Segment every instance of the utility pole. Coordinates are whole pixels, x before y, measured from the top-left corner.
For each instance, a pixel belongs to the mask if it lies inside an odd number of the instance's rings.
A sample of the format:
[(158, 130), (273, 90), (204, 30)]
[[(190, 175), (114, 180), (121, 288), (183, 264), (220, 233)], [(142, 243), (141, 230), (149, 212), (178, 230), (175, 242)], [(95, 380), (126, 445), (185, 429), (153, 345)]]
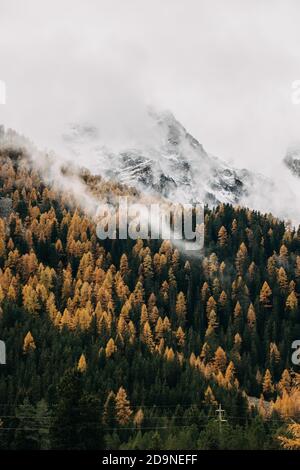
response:
[(220, 436), (222, 432), (222, 423), (227, 421), (224, 417), (225, 410), (222, 409), (221, 403), (220, 403), (216, 411), (217, 415), (217, 419), (219, 423), (219, 432)]

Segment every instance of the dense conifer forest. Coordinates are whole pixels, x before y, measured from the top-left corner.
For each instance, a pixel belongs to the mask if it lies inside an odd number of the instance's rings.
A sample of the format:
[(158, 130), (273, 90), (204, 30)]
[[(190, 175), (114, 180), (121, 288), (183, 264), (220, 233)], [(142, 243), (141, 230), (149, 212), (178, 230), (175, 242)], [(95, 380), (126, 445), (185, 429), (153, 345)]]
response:
[[(95, 221), (72, 200), (72, 195), (55, 190), (22, 151), (5, 149), (0, 152), (0, 206), (10, 200), (13, 208), (7, 215), (2, 209), (0, 222), (0, 338), (6, 343), (7, 365), (0, 365), (0, 449), (257, 449), (298, 448), (300, 410), (299, 367), (291, 362), (293, 341), (300, 338), (300, 232), (270, 215), (264, 215), (246, 208), (221, 205), (205, 212), (205, 254), (200, 259), (181, 252), (168, 241), (150, 240), (98, 240)], [(134, 193), (132, 189), (108, 183), (83, 171), (80, 178), (93, 195), (110, 191), (119, 194)], [(220, 424), (219, 405), (225, 410)]]

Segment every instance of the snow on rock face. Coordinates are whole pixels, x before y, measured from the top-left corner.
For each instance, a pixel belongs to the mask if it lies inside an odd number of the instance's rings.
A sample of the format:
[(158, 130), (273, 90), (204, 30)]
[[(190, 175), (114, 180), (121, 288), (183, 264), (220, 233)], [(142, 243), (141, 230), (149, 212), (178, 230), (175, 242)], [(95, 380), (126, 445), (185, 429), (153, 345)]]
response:
[(113, 152), (105, 147), (101, 141), (98, 129), (90, 125), (72, 125), (63, 136), (64, 144), (73, 157), (86, 164), (84, 156), (89, 154), (89, 169), (94, 173), (101, 173), (105, 178), (110, 178), (131, 186), (135, 186), (142, 190), (156, 192), (177, 202), (203, 202), (213, 205), (221, 202), (235, 204), (246, 198), (253, 185), (266, 183), (265, 179), (246, 170), (236, 170), (221, 160), (207, 153), (202, 146), (175, 118), (170, 112), (157, 113), (151, 110), (150, 113), (155, 133), (152, 145), (148, 145), (125, 149), (119, 152)]
[(292, 149), (289, 149), (284, 159), (284, 162), (287, 167), (292, 173), (294, 175), (298, 177), (300, 177), (300, 148), (296, 148)]

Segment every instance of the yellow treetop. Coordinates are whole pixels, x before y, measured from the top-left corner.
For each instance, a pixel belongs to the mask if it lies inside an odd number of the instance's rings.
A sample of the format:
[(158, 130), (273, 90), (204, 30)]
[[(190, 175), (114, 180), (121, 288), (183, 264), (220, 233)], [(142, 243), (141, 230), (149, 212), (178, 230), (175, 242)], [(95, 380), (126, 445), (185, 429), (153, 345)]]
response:
[(265, 281), (261, 289), (260, 294), (260, 302), (264, 304), (264, 305), (268, 305), (270, 302), (270, 296), (272, 295), (272, 291), (267, 282)]
[(35, 350), (36, 348), (36, 346), (32, 335), (30, 331), (29, 330), (24, 339), (23, 348), (23, 352), (26, 354), (30, 352)]
[(78, 362), (77, 369), (82, 373), (84, 373), (86, 371), (87, 367), (86, 359), (84, 354), (82, 353)]
[(117, 348), (113, 339), (114, 338), (110, 338), (106, 346), (105, 350), (105, 354), (107, 358), (110, 358), (117, 350)]

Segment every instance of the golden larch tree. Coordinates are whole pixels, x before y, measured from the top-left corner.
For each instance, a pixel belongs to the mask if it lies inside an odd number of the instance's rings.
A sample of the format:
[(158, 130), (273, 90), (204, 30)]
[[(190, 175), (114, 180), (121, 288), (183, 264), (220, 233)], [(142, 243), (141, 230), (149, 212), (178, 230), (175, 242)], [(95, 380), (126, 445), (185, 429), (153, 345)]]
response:
[(244, 242), (242, 242), (236, 256), (235, 265), (236, 265), (237, 273), (240, 275), (242, 275), (244, 270), (247, 259), (247, 256), (248, 254), (246, 246)]
[(216, 310), (217, 304), (213, 296), (210, 296), (207, 302), (206, 307), (206, 311), (208, 317), (209, 315), (209, 314), (212, 310)]
[(137, 428), (140, 428), (143, 422), (144, 418), (144, 414), (142, 409), (140, 408), (135, 414), (133, 420), (134, 423)]
[(230, 361), (225, 373), (225, 384), (227, 388), (231, 388), (234, 385), (235, 381), (235, 370), (234, 363), (231, 361)]
[(148, 321), (144, 324), (144, 325), (142, 333), (142, 340), (147, 346), (151, 352), (153, 352), (155, 348), (152, 331), (150, 325)]
[(218, 301), (220, 306), (224, 308), (226, 306), (227, 302), (227, 295), (225, 291), (223, 290), (220, 295)]
[(216, 371), (220, 371), (223, 373), (225, 372), (227, 360), (227, 357), (225, 352), (221, 346), (219, 346), (215, 352), (214, 360), (214, 364)]
[(287, 428), (287, 436), (278, 436), (278, 440), (279, 440), (283, 448), (290, 450), (300, 450), (300, 423), (292, 422), (294, 423), (289, 424)]
[(281, 245), (279, 253), (279, 260), (281, 264), (281, 265), (285, 266), (287, 265), (288, 257), (288, 250), (286, 246), (287, 245), (283, 245), (285, 244)]
[(23, 350), (24, 354), (26, 354), (35, 350), (36, 349), (36, 345), (35, 344), (34, 339), (30, 331), (29, 330), (24, 339), (23, 346)]
[(179, 292), (178, 296), (177, 294), (176, 307), (176, 315), (178, 320), (180, 324), (184, 324), (186, 320), (186, 315), (187, 311), (186, 302), (185, 296), (183, 292)]
[(270, 298), (272, 294), (272, 291), (267, 282), (265, 281), (263, 284), (263, 285), (260, 292), (260, 296), (259, 298), (261, 303), (265, 306), (269, 306), (270, 302)]
[(83, 373), (85, 372), (87, 368), (87, 364), (86, 359), (84, 354), (82, 353), (80, 357), (78, 362), (77, 369), (79, 372)]
[(288, 369), (284, 369), (283, 374), (282, 372), (281, 378), (278, 384), (278, 389), (280, 393), (283, 393), (283, 391), (290, 392), (292, 384), (292, 379)]
[(226, 228), (223, 226), (222, 226), (219, 231), (218, 234), (218, 244), (222, 247), (226, 246), (228, 241), (228, 236)]
[(117, 350), (117, 348), (113, 339), (114, 338), (110, 338), (108, 342), (107, 343), (105, 350), (105, 354), (107, 358), (110, 358)]
[(175, 355), (173, 349), (173, 348), (166, 347), (165, 354), (166, 359), (169, 363), (170, 362), (174, 361), (175, 357)]
[(122, 426), (127, 425), (130, 421), (132, 413), (129, 400), (127, 399), (127, 395), (125, 389), (121, 386), (119, 389), (115, 399), (116, 413), (117, 420), (120, 425)]
[(185, 334), (181, 326), (179, 326), (176, 332), (176, 335), (177, 343), (179, 347), (183, 347), (185, 343)]
[(291, 311), (293, 312), (297, 310), (298, 306), (298, 300), (296, 295), (294, 291), (294, 289), (288, 296), (286, 300), (286, 309)]
[(262, 385), (263, 387), (263, 393), (268, 396), (273, 394), (274, 390), (273, 382), (272, 381), (272, 377), (271, 373), (269, 369), (266, 369), (265, 375), (264, 376)]
[(242, 309), (239, 301), (238, 300), (235, 306), (233, 314), (234, 318), (234, 319), (238, 320), (237, 319), (241, 318), (242, 313)]
[(142, 330), (145, 323), (149, 321), (149, 318), (147, 308), (145, 304), (143, 304), (141, 308), (140, 323), (140, 329)]
[(253, 330), (255, 328), (256, 322), (256, 315), (253, 304), (251, 303), (248, 308), (247, 315), (247, 324), (250, 329), (251, 330)]
[(164, 333), (164, 328), (163, 321), (161, 317), (159, 317), (156, 324), (155, 329), (155, 337), (158, 342), (159, 342), (162, 337), (163, 337)]
[(129, 272), (128, 259), (126, 253), (122, 254), (120, 261), (120, 272), (122, 277), (126, 276)]
[(286, 293), (288, 288), (288, 278), (285, 269), (282, 267), (280, 267), (277, 274), (277, 279), (280, 289), (281, 293)]
[(29, 312), (33, 314), (37, 313), (40, 307), (38, 300), (38, 295), (34, 288), (30, 285), (25, 285), (23, 288), (23, 304), (25, 309)]

